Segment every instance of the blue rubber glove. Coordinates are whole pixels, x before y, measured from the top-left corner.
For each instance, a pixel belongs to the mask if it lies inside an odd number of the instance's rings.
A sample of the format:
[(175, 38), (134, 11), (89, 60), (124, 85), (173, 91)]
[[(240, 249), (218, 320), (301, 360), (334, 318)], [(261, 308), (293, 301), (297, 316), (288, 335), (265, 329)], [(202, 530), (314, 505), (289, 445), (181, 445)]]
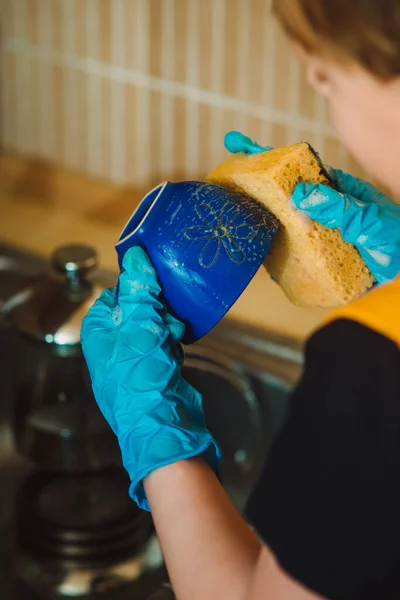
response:
[(267, 146), (262, 146), (258, 144), (250, 138), (237, 131), (231, 131), (225, 135), (224, 142), (225, 146), (229, 152), (234, 153), (238, 153), (242, 152), (248, 154), (255, 154), (265, 152), (274, 148)]
[[(302, 211), (310, 218), (331, 229), (338, 228), (344, 240), (356, 246), (365, 263), (378, 283), (383, 283), (394, 279), (400, 272), (400, 207), (371, 184), (336, 169), (326, 167), (336, 190), (324, 185), (301, 182), (295, 188), (292, 199), (297, 208)], [(238, 132), (231, 132), (225, 136), (225, 145), (230, 152), (244, 152), (248, 154), (254, 154), (270, 150), (270, 147), (262, 147)]]
[(173, 351), (172, 347), (180, 341), (184, 332), (184, 326), (176, 319), (166, 312), (159, 298), (161, 292), (155, 271), (145, 252), (139, 248), (131, 248), (125, 255), (119, 280), (118, 297), (115, 288), (104, 291), (83, 320), (81, 333), (82, 349), (89, 368), (94, 394), (101, 411), (118, 438), (124, 465), (131, 479), (130, 494), (140, 507), (149, 510), (142, 480), (155, 469), (173, 462), (202, 454), (214, 471), (218, 473), (218, 465), (221, 455), (218, 446), (206, 427), (202, 406), (202, 396), (182, 378), (180, 372), (182, 353)]
[(344, 240), (356, 246), (363, 260), (378, 283), (384, 283), (394, 279), (400, 272), (400, 207), (371, 184), (338, 170), (327, 168), (336, 190), (320, 184), (315, 185), (304, 182), (298, 184), (293, 194), (292, 198), (295, 205), (312, 219), (331, 229), (338, 227)]

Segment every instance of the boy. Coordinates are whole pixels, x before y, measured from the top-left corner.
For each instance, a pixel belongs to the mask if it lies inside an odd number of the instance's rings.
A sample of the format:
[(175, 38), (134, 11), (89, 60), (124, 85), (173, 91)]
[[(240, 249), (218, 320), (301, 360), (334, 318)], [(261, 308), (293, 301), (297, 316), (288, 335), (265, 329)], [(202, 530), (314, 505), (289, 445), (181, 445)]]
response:
[[(180, 377), (180, 363), (170, 349), (182, 336), (182, 326), (162, 308), (156, 274), (144, 252), (134, 247), (125, 256), (117, 305), (114, 290), (107, 290), (90, 311), (82, 327), (82, 342), (98, 404), (119, 438), (124, 464), (132, 479), (130, 494), (142, 508), (150, 506), (175, 593), (180, 600), (261, 600), (315, 600), (321, 596), (334, 600), (400, 599), (400, 280), (390, 280), (397, 273), (400, 220), (393, 209), (372, 205), (374, 191), (345, 175), (341, 185), (350, 196), (334, 193), (328, 204), (306, 201), (314, 191), (303, 184), (293, 195), (297, 205), (328, 226), (340, 226), (344, 237), (353, 235), (377, 280), (389, 282), (336, 314), (307, 343), (304, 375), (291, 400), (287, 417), (249, 504), (248, 515), (263, 539), (261, 543), (233, 507), (213, 472), (220, 452), (205, 427), (199, 395)], [(399, 197), (398, 152), (400, 145), (400, 2), (393, 0), (275, 0), (275, 11), (307, 66), (310, 83), (329, 100), (334, 124), (342, 141), (368, 172)], [(130, 294), (134, 280), (136, 293)]]

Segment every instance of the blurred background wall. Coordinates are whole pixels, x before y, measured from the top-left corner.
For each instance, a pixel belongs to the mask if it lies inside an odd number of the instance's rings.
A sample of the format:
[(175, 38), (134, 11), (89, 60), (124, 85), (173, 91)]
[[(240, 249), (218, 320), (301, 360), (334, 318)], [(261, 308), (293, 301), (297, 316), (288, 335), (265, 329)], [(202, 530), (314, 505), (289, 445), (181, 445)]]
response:
[[(302, 140), (310, 142), (326, 162), (355, 172), (355, 165), (333, 135), (323, 99), (318, 98), (306, 83), (303, 71), (271, 13), (271, 0), (1, 0), (0, 77), (0, 239), (47, 256), (58, 244), (84, 241), (96, 247), (102, 266), (116, 269), (114, 245), (127, 218), (147, 190), (164, 179), (201, 178), (227, 156), (223, 144), (224, 133), (235, 128), (268, 145), (277, 146)], [(261, 268), (254, 280), (229, 313), (241, 321), (303, 338), (319, 323), (325, 311), (295, 308)]]
[(1, 134), (3, 151), (34, 157), (100, 178), (141, 188), (165, 178), (201, 177), (224, 158), (223, 136), (229, 129), (239, 129), (267, 145), (280, 145), (302, 140), (311, 142), (326, 161), (350, 169), (350, 160), (332, 134), (323, 100), (316, 97), (306, 83), (300, 64), (288, 50), (288, 45), (271, 14), (270, 0), (0, 0), (2, 16), (1, 63)]

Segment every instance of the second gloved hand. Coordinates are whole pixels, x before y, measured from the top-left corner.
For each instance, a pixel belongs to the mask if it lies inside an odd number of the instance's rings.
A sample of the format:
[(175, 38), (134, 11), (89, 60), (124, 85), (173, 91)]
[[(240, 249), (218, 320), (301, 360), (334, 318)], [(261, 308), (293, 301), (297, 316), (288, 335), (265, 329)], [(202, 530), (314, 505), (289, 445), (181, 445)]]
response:
[(335, 189), (320, 184), (300, 183), (296, 186), (292, 199), (298, 209), (303, 211), (310, 218), (331, 229), (338, 228), (344, 240), (356, 246), (363, 260), (378, 283), (383, 283), (393, 280), (400, 272), (400, 206), (394, 203), (374, 186), (339, 170), (328, 168)]
[(217, 472), (221, 452), (205, 425), (201, 395), (181, 377), (181, 354), (172, 350), (184, 333), (183, 325), (166, 312), (159, 298), (161, 292), (155, 271), (145, 252), (139, 248), (132, 248), (125, 255), (119, 282), (118, 297), (115, 289), (105, 291), (95, 303), (83, 321), (81, 336), (83, 352), (87, 362), (97, 403), (118, 438), (124, 465), (131, 479), (130, 494), (141, 508), (150, 509), (141, 481), (154, 470), (170, 463), (202, 454), (213, 470)]
[[(291, 198), (297, 208), (315, 221), (331, 229), (338, 228), (344, 240), (356, 246), (365, 263), (378, 283), (383, 283), (394, 279), (400, 272), (400, 206), (387, 197), (374, 186), (340, 170), (326, 167), (335, 189), (324, 185), (306, 182), (298, 183)], [(233, 131), (225, 136), (225, 145), (230, 152), (243, 152), (247, 154), (255, 154), (271, 150), (271, 147), (263, 147), (239, 132)]]

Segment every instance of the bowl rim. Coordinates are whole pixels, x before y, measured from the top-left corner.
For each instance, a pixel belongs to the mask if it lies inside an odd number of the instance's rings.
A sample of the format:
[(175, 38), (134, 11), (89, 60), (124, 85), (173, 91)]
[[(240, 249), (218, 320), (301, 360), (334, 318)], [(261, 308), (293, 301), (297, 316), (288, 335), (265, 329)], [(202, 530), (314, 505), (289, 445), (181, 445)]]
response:
[(134, 216), (141, 206), (145, 201), (155, 190), (159, 190), (156, 196), (152, 202), (150, 206), (136, 227), (128, 234), (122, 238), (120, 237), (117, 242), (115, 246), (117, 248), (123, 243), (137, 233), (137, 232), (142, 226), (145, 221), (148, 217), (155, 205), (155, 204), (169, 183), (168, 181), (164, 181), (151, 189), (142, 199), (133, 211), (121, 231), (120, 236), (128, 226)]

